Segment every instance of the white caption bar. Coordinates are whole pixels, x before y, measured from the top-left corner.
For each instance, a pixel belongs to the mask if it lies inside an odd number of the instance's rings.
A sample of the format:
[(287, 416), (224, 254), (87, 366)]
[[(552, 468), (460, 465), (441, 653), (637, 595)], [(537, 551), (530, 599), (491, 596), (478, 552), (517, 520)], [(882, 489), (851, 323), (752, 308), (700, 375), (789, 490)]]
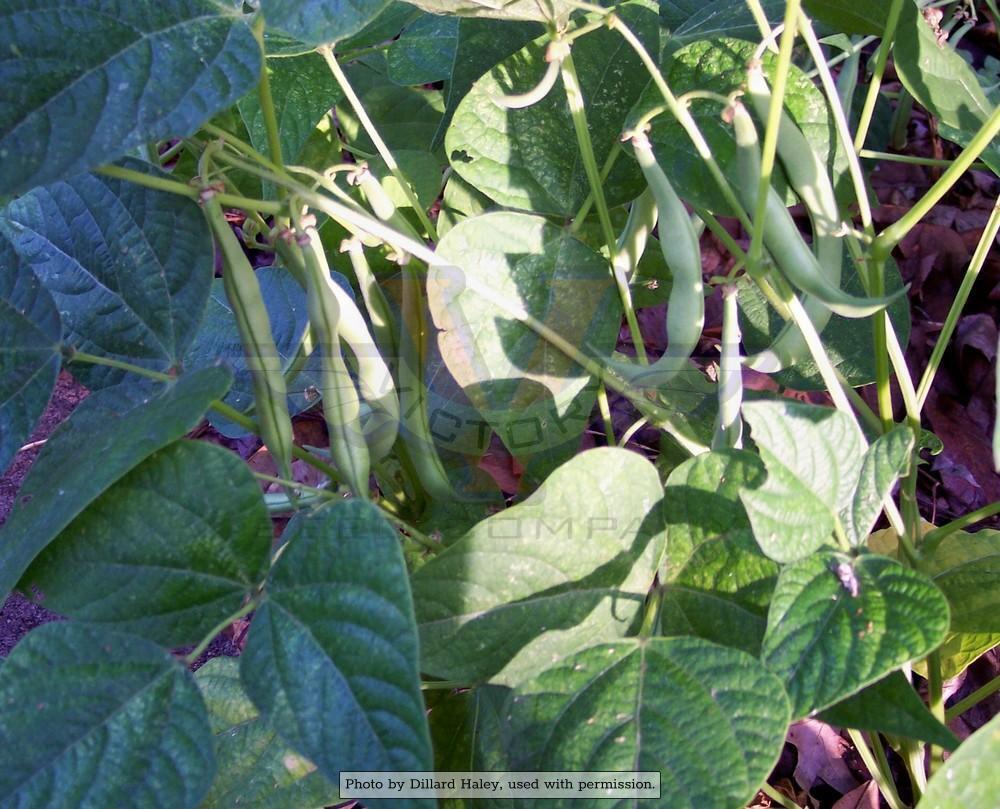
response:
[(405, 798), (481, 798), (501, 795), (511, 798), (554, 798), (635, 799), (660, 797), (660, 773), (655, 771), (535, 772), (373, 772), (341, 772), (340, 779), (340, 799)]

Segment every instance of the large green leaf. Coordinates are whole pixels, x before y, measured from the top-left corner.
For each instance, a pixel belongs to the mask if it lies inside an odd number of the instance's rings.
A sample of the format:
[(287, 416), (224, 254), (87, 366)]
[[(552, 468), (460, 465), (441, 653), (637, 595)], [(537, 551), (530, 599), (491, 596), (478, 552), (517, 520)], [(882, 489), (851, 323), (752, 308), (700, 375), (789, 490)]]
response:
[[(89, 174), (37, 189), (13, 202), (7, 209), (11, 241), (53, 297), (61, 313), (68, 337), (81, 351), (147, 364), (161, 370), (178, 365), (200, 324), (213, 276), (212, 242), (205, 219), (195, 202), (176, 195), (146, 188), (121, 180)], [(124, 371), (84, 373), (84, 382), (93, 388), (122, 380)], [(159, 172), (131, 158), (125, 164), (159, 177)]]
[[(324, 775), (337, 784), (341, 770), (429, 770), (432, 765), (432, 754), (419, 684), (417, 635), (405, 566), (397, 534), (370, 503), (351, 500), (309, 515), (299, 514), (286, 528), (287, 545), (268, 578), (265, 601), (254, 617), (241, 662), (241, 675), (246, 691), (263, 716), (291, 746), (313, 761)], [(395, 805), (422, 806), (427, 802), (399, 802)]]
[[(681, 809), (730, 809), (747, 804), (773, 767), (781, 751), (789, 719), (788, 701), (779, 680), (750, 655), (694, 638), (628, 639), (587, 649), (563, 661), (518, 688), (507, 706), (506, 732), (515, 770), (556, 771), (563, 770), (660, 771), (660, 798), (629, 803), (637, 807)], [(573, 800), (518, 801), (518, 806), (561, 807), (579, 805)]]
[[(50, 609), (68, 617), (139, 634), (171, 648), (195, 643), (237, 608), (266, 574), (271, 544), (271, 526), (258, 484), (240, 458), (226, 449), (202, 442), (180, 441), (153, 454), (99, 497), (37, 557), (21, 581), (23, 588)], [(156, 515), (156, 531), (150, 531), (150, 515)]]
[(262, 809), (319, 809), (339, 802), (339, 788), (317, 772), (314, 764), (298, 754), (284, 743), (273, 728), (261, 719), (257, 709), (245, 694), (239, 676), (239, 661), (233, 658), (219, 657), (211, 660), (198, 670), (195, 677), (205, 702), (214, 739), (218, 774), (199, 809), (229, 809), (240, 806)]
[[(959, 633), (949, 632), (937, 651), (940, 658), (942, 680), (949, 680), (955, 678), (984, 653), (1000, 645), (1000, 633)], [(926, 661), (921, 661), (913, 665), (913, 670), (927, 678)]]
[(20, 260), (5, 237), (0, 234), (0, 344), (3, 348), (0, 352), (0, 474), (8, 466), (21, 446), (28, 438), (46, 406), (57, 379), (61, 363), (60, 350), (62, 327), (58, 311), (49, 293), (41, 284), (26, 263)]
[(5, 719), (0, 725), (0, 744), (4, 766), (0, 770), (0, 804), (11, 807), (77, 807), (81, 809), (134, 806), (186, 809), (197, 807), (213, 779), (215, 764), (205, 706), (190, 673), (175, 658), (151, 642), (134, 636), (70, 622), (54, 622), (34, 630), (16, 646), (0, 669), (0, 699)]
[[(833, 314), (822, 333), (824, 348), (831, 363), (853, 387), (858, 387), (875, 381), (874, 318), (852, 319)], [(742, 340), (748, 353), (763, 351), (776, 339), (786, 322), (769, 304), (757, 285), (746, 275), (738, 281)], [(826, 390), (826, 385), (813, 359), (809, 356), (799, 360), (792, 366), (771, 376), (779, 384), (798, 390)], [(910, 334), (911, 320), (908, 298), (904, 295), (895, 300), (886, 308), (901, 343), (905, 346)], [(858, 266), (845, 250), (842, 273), (844, 291), (860, 296), (867, 294), (858, 271)], [(886, 264), (885, 279), (887, 292), (892, 293), (904, 287), (896, 262), (890, 258)]]
[(178, 0), (168, 3), (146, 0), (18, 0), (0, 6), (0, 36), (6, 54), (0, 65), (0, 85), (6, 89), (0, 112), (0, 193), (15, 193), (77, 174), (113, 160), (151, 140), (190, 134), (215, 113), (232, 105), (257, 83), (261, 53), (243, 16), (212, 0)]
[(516, 52), (543, 33), (543, 27), (534, 22), (517, 22), (475, 17), (460, 17), (457, 38), (450, 75), (444, 89), (445, 114), (434, 140), (435, 147), (441, 143), (457, 106), (480, 77), (490, 69)]
[[(323, 58), (315, 53), (288, 58), (269, 58), (266, 63), (275, 111), (282, 154), (285, 161), (295, 163), (304, 145), (318, 122), (343, 96)], [(238, 110), (246, 125), (252, 146), (260, 152), (269, 154), (269, 147), (263, 113), (257, 93), (250, 93), (239, 102)]]
[(743, 404), (743, 412), (768, 473), (763, 485), (741, 490), (740, 495), (759, 545), (770, 558), (783, 563), (803, 558), (831, 537), (839, 511), (849, 503), (854, 494), (864, 450), (864, 441), (851, 418), (833, 409), (806, 405), (786, 399), (775, 401), (760, 401)]
[[(606, 260), (566, 231), (541, 218), (518, 213), (497, 212), (465, 220), (451, 229), (438, 245), (438, 255), (456, 266), (444, 269), (434, 268), (428, 276), (428, 302), (436, 325), (443, 331), (437, 339), (446, 364), (471, 401), (514, 454), (525, 456), (561, 444), (580, 434), (585, 422), (573, 417), (572, 407), (589, 413), (597, 390), (586, 371), (475, 289), (468, 289), (466, 278), (519, 306), (586, 353), (608, 356), (613, 348), (620, 324), (620, 307)], [(587, 400), (577, 400), (585, 392)]]
[[(684, 46), (696, 41), (723, 37), (746, 40), (757, 45), (761, 40), (760, 28), (746, 3), (738, 0), (715, 0), (707, 3), (700, 3), (696, 11), (674, 27), (669, 38), (664, 42), (664, 60), (668, 59), (673, 52)], [(773, 28), (784, 20), (785, 0), (761, 0), (760, 7)], [(664, 6), (671, 6), (682, 11), (694, 5), (688, 0), (661, 0), (660, 20), (664, 20)]]
[(913, 432), (909, 427), (899, 426), (875, 440), (863, 456), (855, 490), (850, 501), (841, 511), (840, 521), (849, 543), (856, 548), (864, 545), (882, 510), (883, 500), (890, 495), (894, 484), (907, 467), (915, 439)]
[(793, 704), (793, 718), (833, 705), (883, 677), (905, 663), (925, 656), (940, 644), (948, 628), (948, 605), (940, 591), (924, 576), (885, 556), (865, 555), (852, 559), (846, 555), (822, 552), (782, 569), (771, 604), (761, 655), (763, 662), (784, 679)]
[(453, 14), (465, 17), (485, 17), (503, 20), (529, 20), (545, 22), (551, 19), (565, 19), (576, 6), (562, 0), (552, 0), (548, 2), (540, 3), (535, 0), (406, 0), (414, 5), (434, 14)]
[(47, 441), (23, 483), (13, 511), (0, 532), (0, 597), (6, 597), (33, 559), (97, 497), (154, 452), (183, 436), (197, 425), (213, 400), (223, 396), (232, 378), (223, 368), (210, 368), (188, 374), (156, 390), (124, 386), (91, 394)]
[(918, 809), (966, 809), (995, 806), (1000, 789), (1000, 771), (997, 767), (997, 762), (1000, 758), (1000, 716), (996, 716), (965, 741), (959, 748), (935, 774), (917, 805)]
[(600, 448), (581, 453), (554, 472), (536, 492), (520, 504), (480, 522), (468, 534), (422, 567), (413, 577), (412, 583), (421, 636), (422, 670), (434, 676), (468, 682), (514, 683), (589, 644), (620, 637), (629, 629), (653, 579), (659, 548), (661, 487), (654, 466), (637, 454), (617, 448)]
[[(501, 205), (535, 212), (574, 216), (589, 192), (587, 177), (576, 147), (568, 148), (567, 139), (574, 130), (563, 86), (559, 83), (539, 102), (524, 109), (508, 109), (497, 103), (497, 96), (525, 92), (539, 82), (548, 65), (545, 58), (548, 37), (542, 37), (503, 61), (478, 80), (459, 105), (445, 137), (445, 150), (455, 171)], [(573, 57), (586, 105), (588, 127), (598, 165), (602, 166), (612, 150), (618, 148), (620, 135), (630, 108), (639, 98), (649, 79), (641, 62), (618, 32), (603, 28), (573, 42)], [(621, 204), (637, 197), (643, 187), (640, 170), (631, 158), (620, 159), (603, 184), (609, 206)], [(618, 7), (618, 12), (651, 52), (658, 52), (659, 25), (656, 12), (635, 1)]]
[(739, 498), (740, 488), (759, 486), (765, 476), (763, 466), (756, 456), (748, 452), (726, 450), (702, 454), (683, 463), (670, 474), (664, 492), (664, 512), (667, 529), (666, 561), (663, 567), (664, 602), (661, 611), (661, 628), (664, 635), (692, 635), (757, 654), (764, 634), (768, 603), (777, 577), (778, 565), (762, 555), (756, 544), (745, 512)]
[(959, 743), (954, 734), (933, 715), (903, 674), (897, 671), (863, 689), (849, 698), (826, 709), (817, 717), (822, 721), (837, 726), (886, 733), (931, 743), (952, 751)]
[(805, 0), (804, 5), (806, 11), (817, 20), (833, 27), (838, 31), (849, 34), (881, 35), (885, 29), (890, 3), (859, 3), (854, 0)]
[(951, 630), (964, 633), (1000, 633), (1000, 531), (983, 530), (972, 534), (957, 532), (947, 536), (920, 560), (920, 569), (929, 576), (945, 595), (951, 608)]
[(389, 77), (399, 85), (419, 85), (450, 79), (457, 49), (460, 21), (457, 17), (444, 17), (432, 15), (424, 15), (409, 25), (389, 47), (386, 53)]
[(261, 10), (268, 24), (304, 43), (315, 45), (334, 43), (360, 31), (385, 8), (390, 0), (260, 0)]
[[(709, 39), (701, 38), (672, 54), (665, 77), (671, 88), (678, 95), (692, 91), (710, 91), (726, 96), (746, 83), (747, 62), (754, 56), (755, 43), (724, 37)], [(657, 158), (681, 197), (711, 210), (730, 215), (730, 208), (686, 132), (672, 116), (665, 114), (654, 120), (651, 134)], [(783, 108), (801, 130), (815, 152), (829, 165), (833, 165), (834, 130), (832, 117), (822, 94), (801, 69), (791, 65)], [(690, 105), (690, 111), (710, 146), (713, 155), (731, 184), (737, 183), (735, 163), (736, 148), (731, 126), (723, 121), (719, 101), (695, 98)], [(653, 105), (662, 104), (660, 93), (652, 85), (631, 117)], [(763, 58), (765, 73), (772, 79), (775, 68), (774, 55), (767, 53)], [(775, 172), (775, 187), (783, 194), (786, 186), (783, 173), (778, 166)]]
[[(893, 64), (906, 89), (918, 102), (939, 119), (941, 134), (963, 146), (967, 145), (996, 107), (986, 96), (971, 66), (954, 48), (945, 42), (939, 43), (935, 32), (925, 20), (916, 4), (904, 2), (893, 46)], [(1000, 146), (995, 139), (981, 154), (981, 159), (996, 173), (1000, 174)]]

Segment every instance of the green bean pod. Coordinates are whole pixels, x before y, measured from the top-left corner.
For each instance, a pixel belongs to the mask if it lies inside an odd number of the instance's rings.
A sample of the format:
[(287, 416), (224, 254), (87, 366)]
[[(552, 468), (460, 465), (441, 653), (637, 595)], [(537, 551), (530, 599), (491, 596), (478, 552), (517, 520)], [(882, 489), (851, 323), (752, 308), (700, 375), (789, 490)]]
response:
[(224, 290), (234, 314), (252, 381), (258, 423), (263, 441), (274, 459), (282, 477), (290, 480), (293, 443), (293, 430), (288, 410), (286, 389), (281, 360), (274, 342), (269, 318), (255, 272), (225, 217), (223, 209), (213, 194), (204, 194), (203, 209), (222, 254)]
[(666, 263), (672, 274), (672, 285), (668, 300), (666, 328), (668, 340), (667, 350), (656, 362), (647, 367), (618, 363), (611, 364), (628, 382), (642, 387), (659, 388), (690, 367), (689, 360), (697, 346), (704, 326), (704, 288), (699, 240), (689, 214), (656, 160), (647, 136), (640, 133), (632, 138), (635, 155), (654, 200), (659, 220), (660, 246)]
[[(799, 128), (783, 110), (778, 129), (777, 155), (792, 188), (804, 204), (811, 218), (813, 234), (813, 248), (824, 275), (833, 286), (840, 288), (843, 262), (843, 238), (839, 235), (841, 224), (836, 197), (826, 168)], [(790, 321), (784, 326), (767, 350), (746, 359), (746, 366), (765, 373), (774, 373), (810, 356), (809, 350), (801, 331)], [(766, 121), (772, 100), (760, 63), (753, 63), (748, 72), (748, 94), (759, 116)], [(807, 295), (801, 302), (819, 335), (832, 317), (832, 311), (818, 299)]]
[(339, 474), (356, 496), (368, 498), (369, 494), (370, 456), (361, 425), (360, 398), (341, 351), (339, 332), (341, 316), (340, 306), (332, 288), (335, 284), (317, 254), (323, 251), (314, 229), (308, 228), (304, 232), (310, 236), (309, 243), (302, 246), (307, 274), (307, 298), (310, 327), (321, 354), (322, 366), (322, 398), (324, 415), (328, 430), (331, 459)]
[(658, 214), (655, 197), (648, 186), (643, 192), (631, 205), (625, 226), (617, 241), (614, 271), (627, 282), (631, 282), (635, 274), (637, 266), (643, 255), (649, 238), (656, 226)]
[[(833, 285), (825, 275), (816, 256), (805, 242), (783, 202), (773, 188), (768, 188), (763, 226), (763, 240), (777, 267), (790, 282), (804, 292), (814, 296), (833, 312), (849, 318), (863, 318), (880, 311), (906, 291), (902, 289), (891, 295), (874, 298), (865, 298), (854, 296)], [(737, 148), (737, 192), (745, 208), (752, 213), (755, 209), (760, 172), (760, 155), (756, 130), (748, 111), (739, 101), (732, 106), (735, 137)]]
[(743, 397), (742, 366), (740, 351), (741, 336), (738, 319), (738, 298), (735, 286), (727, 285), (722, 287), (723, 305), (723, 315), (722, 338), (720, 349), (719, 378), (717, 391), (718, 399), (718, 411), (712, 445), (712, 449), (729, 448), (742, 448), (742, 426), (740, 411)]

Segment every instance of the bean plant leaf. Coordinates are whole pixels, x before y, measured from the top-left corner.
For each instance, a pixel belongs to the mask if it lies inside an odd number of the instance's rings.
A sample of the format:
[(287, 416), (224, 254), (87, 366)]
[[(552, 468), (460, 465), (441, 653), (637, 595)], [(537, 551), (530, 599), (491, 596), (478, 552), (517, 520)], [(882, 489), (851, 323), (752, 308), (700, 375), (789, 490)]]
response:
[(390, 2), (358, 32), (340, 41), (337, 48), (338, 52), (346, 52), (364, 49), (380, 45), (394, 39), (409, 24), (425, 14), (410, 3), (399, 0), (390, 0)]
[(934, 716), (903, 674), (897, 671), (863, 689), (849, 698), (826, 709), (817, 717), (822, 721), (836, 726), (891, 734), (934, 744), (950, 751), (958, 747), (958, 740), (953, 733)]
[[(548, 37), (542, 37), (507, 58), (477, 81), (458, 107), (444, 140), (447, 156), (456, 172), (501, 205), (535, 212), (571, 216), (577, 212), (590, 190), (585, 170), (575, 148), (567, 148), (566, 138), (574, 131), (564, 88), (560, 82), (539, 102), (523, 109), (506, 109), (496, 99), (506, 94), (526, 92), (538, 83), (549, 64), (544, 60)], [(586, 105), (587, 122), (598, 167), (603, 165), (613, 149), (618, 149), (620, 136), (629, 110), (639, 98), (648, 81), (644, 66), (626, 41), (616, 32), (603, 27), (574, 42), (573, 57)], [(630, 158), (619, 159), (602, 186), (609, 205), (613, 206), (633, 200), (644, 187), (638, 167)], [(643, 3), (631, 2), (618, 6), (617, 11), (649, 50), (657, 53), (659, 32), (657, 13)]]
[(184, 376), (151, 392), (148, 387), (120, 386), (91, 394), (48, 439), (23, 482), (14, 509), (0, 532), (0, 597), (6, 597), (34, 558), (96, 498), (154, 452), (175, 441), (197, 426), (212, 401), (223, 396), (232, 380), (230, 374), (222, 368), (207, 368)]
[(495, 203), (489, 198), (482, 194), (473, 186), (453, 172), (445, 185), (439, 210), (437, 225), (438, 235), (442, 237), (459, 222), (471, 218), (495, 208)]
[(58, 621), (37, 628), (24, 638), (0, 667), (0, 703), (5, 707), (0, 733), (5, 765), (0, 771), (0, 803), (9, 806), (72, 806), (84, 809), (117, 806), (152, 806), (168, 809), (194, 809), (206, 794), (216, 769), (205, 706), (189, 671), (167, 652), (148, 640), (104, 628)]
[(882, 36), (888, 17), (889, 5), (881, 3), (858, 3), (853, 0), (805, 0), (804, 7), (808, 14), (815, 19), (832, 27), (836, 30), (848, 34), (860, 34)]
[(900, 426), (875, 440), (864, 454), (854, 494), (849, 504), (841, 510), (841, 523), (850, 544), (855, 547), (862, 546), (866, 541), (882, 509), (882, 502), (890, 493), (895, 483), (907, 466), (915, 439), (913, 431), (905, 426)]
[[(61, 615), (147, 637), (171, 648), (196, 643), (225, 617), (236, 611), (266, 574), (271, 545), (271, 526), (260, 490), (248, 467), (232, 452), (204, 442), (179, 441), (155, 453), (101, 495), (38, 556), (22, 580), (25, 591)], [(155, 529), (150, 531), (150, 515), (156, 515)]]
[(975, 533), (956, 532), (947, 536), (921, 559), (920, 569), (930, 577), (947, 598), (951, 611), (951, 630), (966, 633), (1000, 633), (1000, 531), (982, 530)]
[(261, 10), (268, 24), (304, 43), (311, 45), (331, 44), (358, 32), (378, 16), (387, 5), (389, 0), (260, 0)]
[[(678, 95), (694, 90), (728, 95), (745, 84), (747, 64), (754, 55), (756, 43), (725, 37), (701, 38), (672, 54), (665, 77), (672, 90)], [(672, 116), (664, 114), (654, 120), (651, 132), (656, 157), (681, 197), (708, 209), (730, 215), (730, 208), (686, 132)], [(822, 94), (801, 69), (793, 65), (789, 69), (784, 108), (822, 160), (832, 167), (835, 136), (832, 117)], [(695, 98), (690, 105), (690, 111), (724, 174), (734, 185), (737, 181), (735, 165), (736, 147), (731, 126), (722, 120), (718, 101)], [(630, 116), (631, 121), (648, 108), (663, 103), (658, 90), (651, 86)], [(774, 184), (779, 193), (785, 194), (787, 186), (779, 164), (775, 169)], [(764, 70), (769, 79), (773, 79), (775, 61), (772, 54), (763, 55)]]
[[(246, 690), (263, 717), (292, 747), (311, 759), (325, 777), (337, 784), (341, 770), (430, 770), (432, 755), (419, 684), (417, 635), (404, 561), (396, 533), (373, 505), (353, 500), (308, 515), (298, 514), (285, 531), (286, 548), (272, 569), (266, 585), (266, 600), (256, 613), (241, 660), (241, 676)], [(429, 806), (428, 801), (399, 802), (395, 805)]]
[(949, 616), (946, 599), (928, 578), (887, 557), (866, 554), (853, 559), (843, 554), (821, 552), (782, 568), (772, 600), (761, 655), (763, 662), (783, 679), (793, 704), (793, 719), (836, 703), (892, 672), (904, 663), (924, 657), (941, 643), (948, 628)]
[(743, 412), (768, 473), (763, 485), (742, 490), (740, 495), (759, 545), (766, 555), (778, 562), (787, 563), (803, 558), (831, 537), (839, 511), (849, 503), (854, 494), (864, 450), (863, 440), (851, 419), (833, 409), (806, 405), (785, 399), (779, 400), (744, 403)]
[(995, 804), (997, 794), (1000, 794), (1000, 775), (996, 763), (1000, 758), (1000, 716), (996, 716), (967, 739), (961, 746), (934, 775), (917, 805), (917, 809), (964, 809)]
[[(560, 467), (524, 502), (484, 520), (414, 574), (412, 584), (421, 638), (422, 670), (434, 676), (466, 682), (490, 681), (509, 685), (583, 646), (622, 636), (629, 629), (653, 578), (659, 548), (661, 488), (654, 467), (640, 455), (614, 447), (585, 451)], [(627, 488), (609, 488), (622, 479), (630, 481)]]
[(450, 79), (458, 43), (460, 20), (456, 17), (444, 17), (432, 15), (423, 15), (407, 26), (398, 39), (392, 42), (387, 51), (388, 73), (391, 80), (400, 85), (419, 85)]
[[(289, 162), (296, 162), (303, 147), (318, 122), (343, 96), (323, 58), (317, 54), (311, 53), (288, 58), (269, 58), (266, 63), (277, 122), (279, 138), (283, 158)], [(263, 113), (257, 93), (250, 93), (239, 102), (238, 108), (247, 128), (251, 144), (258, 151), (268, 155), (269, 147)]]
[[(780, 681), (749, 654), (695, 638), (680, 637), (643, 640), (631, 638), (582, 650), (518, 687), (506, 708), (507, 719), (503, 728), (516, 770), (553, 771), (567, 770), (660, 771), (661, 801), (649, 805), (705, 809), (726, 809), (747, 804), (773, 767), (781, 751), (789, 719), (788, 702)], [(574, 806), (573, 799), (518, 801), (518, 806)]]
[(0, 474), (4, 471), (31, 434), (49, 399), (56, 382), (61, 364), (60, 348), (62, 329), (59, 313), (47, 289), (42, 285), (26, 263), (19, 259), (10, 243), (0, 234), (0, 346), (4, 346), (0, 353)]
[[(904, 3), (900, 16), (893, 47), (893, 63), (906, 89), (918, 102), (939, 119), (941, 135), (963, 146), (967, 145), (994, 110), (994, 105), (986, 96), (973, 70), (957, 51), (945, 41), (939, 41), (937, 33), (924, 18), (916, 4)], [(981, 154), (981, 158), (995, 173), (1000, 173), (1000, 147), (995, 140)]]
[[(724, 37), (746, 40), (755, 44), (761, 40), (760, 28), (746, 3), (730, 2), (699, 3), (697, 10), (672, 29), (671, 36), (664, 42), (664, 61), (668, 60), (673, 52), (684, 46), (696, 41)], [(782, 22), (785, 8), (785, 0), (761, 0), (760, 7), (772, 28)], [(675, 1), (667, 4), (675, 7), (691, 5), (689, 0), (679, 4)], [(661, 1), (661, 21), (663, 16)]]
[(416, 6), (433, 14), (446, 14), (467, 17), (484, 17), (505, 20), (526, 20), (542, 22), (553, 20), (566, 19), (575, 6), (564, 0), (551, 0), (551, 2), (539, 3), (535, 0), (406, 0)]
[(206, 0), (177, 0), (168, 4), (151, 0), (19, 0), (0, 7), (0, 38), (7, 52), (0, 66), (0, 83), (6, 90), (0, 113), (0, 193), (20, 193), (36, 186), (73, 176), (116, 159), (147, 142), (172, 136), (188, 136), (215, 113), (232, 105), (258, 82), (261, 54), (245, 18), (223, 4)]
[(251, 806), (257, 809), (286, 809), (306, 807), (322, 807), (339, 803), (339, 787), (323, 777), (312, 762), (292, 750), (260, 716), (259, 712), (244, 692), (239, 675), (239, 660), (219, 656), (209, 661), (195, 673), (195, 678), (205, 702), (212, 731), (218, 772), (208, 794), (200, 805), (201, 809), (230, 809), (235, 806)]
[(680, 465), (669, 475), (664, 494), (664, 514), (668, 533), (663, 577), (664, 601), (661, 611), (662, 633), (668, 635), (693, 635), (757, 655), (766, 625), (767, 608), (777, 576), (778, 565), (760, 552), (739, 496), (740, 489), (758, 487), (765, 477), (763, 465), (753, 453), (727, 450), (701, 454)]
[[(7, 209), (8, 231), (15, 248), (52, 296), (61, 313), (68, 338), (82, 351), (149, 365), (161, 371), (178, 365), (196, 332), (205, 309), (213, 274), (212, 241), (204, 218), (197, 204), (185, 198), (109, 177), (87, 174), (35, 190), (13, 202)], [(83, 372), (83, 381), (93, 388), (121, 381), (124, 372)], [(123, 165), (159, 177), (161, 172), (130, 158)]]
[[(942, 680), (950, 680), (961, 674), (976, 660), (986, 652), (1000, 644), (1000, 632), (992, 633), (973, 633), (949, 632), (937, 651), (940, 658)], [(925, 678), (928, 676), (926, 661), (921, 661), (913, 665), (913, 670)]]
[[(588, 413), (597, 392), (587, 372), (490, 299), (498, 296), (523, 309), (585, 353), (608, 357), (613, 349), (620, 321), (620, 307), (605, 259), (564, 230), (539, 217), (518, 213), (496, 212), (465, 220), (451, 229), (438, 245), (438, 255), (455, 266), (430, 270), (427, 286), (429, 308), (440, 333), (438, 341), (445, 363), (470, 400), (515, 455), (525, 456), (564, 443), (583, 429), (583, 422), (567, 419), (575, 400), (586, 390), (590, 400), (574, 403)], [(473, 286), (489, 287), (489, 299)]]

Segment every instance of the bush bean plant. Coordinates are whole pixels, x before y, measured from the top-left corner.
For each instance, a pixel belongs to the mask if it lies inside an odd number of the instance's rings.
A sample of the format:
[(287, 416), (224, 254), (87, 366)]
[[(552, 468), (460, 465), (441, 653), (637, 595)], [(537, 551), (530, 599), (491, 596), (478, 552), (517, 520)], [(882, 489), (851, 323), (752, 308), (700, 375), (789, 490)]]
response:
[[(743, 807), (761, 789), (790, 806), (767, 782), (792, 722), (814, 715), (848, 732), (891, 809), (996, 806), (1000, 719), (959, 743), (945, 722), (997, 689), (997, 683), (946, 709), (941, 685), (1000, 640), (1000, 532), (963, 530), (1000, 510), (998, 503), (940, 526), (917, 508), (917, 473), (937, 444), (920, 415), (960, 314), (1000, 227), (996, 206), (922, 374), (907, 368), (909, 309), (893, 250), (970, 169), (1000, 172), (996, 89), (960, 48), (971, 4), (824, 0), (627, 0), (615, 5), (569, 0), (127, 0), (0, 0), (0, 468), (29, 438), (64, 368), (91, 393), (43, 446), (0, 533), (0, 596), (17, 589), (65, 618), (27, 634), (0, 667), (0, 806), (23, 807), (320, 807), (338, 803), (342, 771), (659, 770), (663, 795), (628, 806)], [(891, 133), (904, 132), (915, 101), (956, 149), (897, 222), (876, 227), (869, 176)], [(251, 615), (241, 655), (191, 669), (214, 637)], [(702, 247), (711, 234), (726, 251), (717, 273), (703, 272)], [(256, 434), (264, 444), (251, 469), (229, 446)], [(742, 389), (746, 368), (772, 377), (774, 393)], [(220, 437), (211, 443), (187, 437), (207, 419)], [(705, 329), (706, 311), (722, 312), (722, 330)], [(380, 806), (432, 806), (432, 800), (398, 799)], [(903, 89), (884, 92), (890, 64)], [(499, 796), (481, 805), (535, 805)], [(783, 391), (816, 391), (809, 405)]]

